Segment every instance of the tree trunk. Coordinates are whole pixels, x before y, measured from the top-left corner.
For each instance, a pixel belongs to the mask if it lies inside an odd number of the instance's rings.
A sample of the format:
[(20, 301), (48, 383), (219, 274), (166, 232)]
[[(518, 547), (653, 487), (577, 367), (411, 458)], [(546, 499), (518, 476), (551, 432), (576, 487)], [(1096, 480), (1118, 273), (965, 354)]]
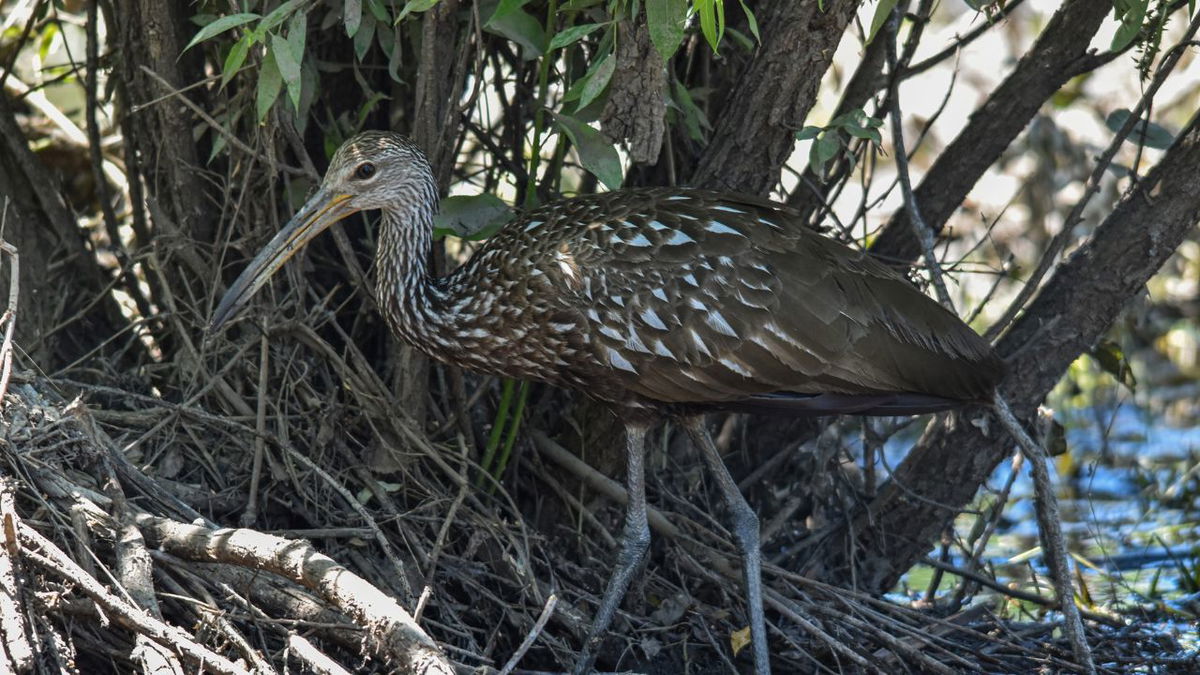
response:
[(717, 118), (711, 142), (702, 155), (689, 183), (698, 187), (754, 194), (766, 194), (779, 182), (781, 169), (794, 150), (795, 136), (815, 102), (819, 86), (858, 3), (845, 1), (829, 3), (822, 9), (821, 3), (777, 0), (758, 8), (757, 18), (762, 30), (762, 44), (730, 92)]

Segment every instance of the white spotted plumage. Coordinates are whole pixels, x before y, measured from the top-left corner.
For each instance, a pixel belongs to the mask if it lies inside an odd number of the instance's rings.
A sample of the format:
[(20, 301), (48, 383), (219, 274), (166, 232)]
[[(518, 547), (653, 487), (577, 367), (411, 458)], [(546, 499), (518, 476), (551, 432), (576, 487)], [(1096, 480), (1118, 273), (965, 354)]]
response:
[(406, 178), (378, 198), (383, 215), (378, 256), (378, 293), (390, 326), (401, 337), (437, 359), (476, 370), (579, 388), (598, 398), (622, 406), (722, 404), (773, 392), (818, 393), (915, 392), (966, 400), (985, 397), (999, 368), (987, 345), (956, 319), (881, 265), (805, 227), (787, 208), (761, 199), (693, 190), (657, 188), (621, 191), (553, 203), (509, 224), (484, 244), (478, 253), (446, 278), (432, 279), (426, 264), (437, 200), (431, 171), (417, 149), (396, 135), (379, 134), (354, 140), (338, 152), (331, 172), (372, 152), (373, 161), (403, 165)]

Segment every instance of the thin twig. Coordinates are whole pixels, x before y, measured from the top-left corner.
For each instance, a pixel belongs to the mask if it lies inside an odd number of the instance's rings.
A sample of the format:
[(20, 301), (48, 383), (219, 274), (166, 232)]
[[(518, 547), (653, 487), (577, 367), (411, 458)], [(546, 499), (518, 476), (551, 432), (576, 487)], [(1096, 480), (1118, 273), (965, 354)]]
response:
[[(921, 246), (923, 256), (940, 303), (953, 312), (953, 302), (948, 292), (935, 254), (933, 234), (921, 215), (913, 192), (904, 142), (902, 122), (898, 96), (899, 77), (893, 77), (891, 90), (889, 94), (889, 113), (896, 167), (902, 191), (904, 204), (916, 237)], [(887, 24), (886, 47), (886, 55), (889, 71), (895, 76), (898, 62), (895, 45), (900, 21), (900, 12), (895, 8)]]
[(260, 337), (260, 349), (259, 370), (255, 424), (254, 454), (251, 471), (249, 492), (245, 509), (239, 521), (243, 527), (250, 527), (257, 521), (258, 507), (258, 499), (263, 460), (265, 453), (267, 391), (269, 367), (269, 343), (265, 330)]
[(1048, 456), (1044, 449), (1030, 437), (1013, 414), (1004, 398), (997, 392), (994, 398), (993, 407), (1000, 422), (1019, 445), (1030, 464), (1035, 486), (1037, 513), (1040, 531), (1044, 541), (1047, 560), (1054, 579), (1054, 587), (1064, 619), (1066, 632), (1076, 660), (1086, 673), (1095, 674), (1095, 667), (1078, 607), (1075, 603), (1073, 582), (1067, 565), (1068, 556), (1061, 528), (1061, 516), (1048, 469)]
[(508, 675), (512, 672), (528, 650), (533, 644), (544, 629), (554, 611), (559, 597), (555, 594), (551, 594), (547, 599), (542, 611), (534, 625), (500, 671), (499, 675)]
[[(0, 343), (0, 408), (2, 408), (12, 370), (13, 354), (13, 340), (18, 313), (19, 293), (19, 257), (16, 247), (0, 239), (0, 251), (8, 255), (11, 262), (9, 295), (6, 310), (0, 318), (0, 322), (4, 327), (3, 339)], [(5, 214), (7, 211), (7, 198), (5, 204)]]

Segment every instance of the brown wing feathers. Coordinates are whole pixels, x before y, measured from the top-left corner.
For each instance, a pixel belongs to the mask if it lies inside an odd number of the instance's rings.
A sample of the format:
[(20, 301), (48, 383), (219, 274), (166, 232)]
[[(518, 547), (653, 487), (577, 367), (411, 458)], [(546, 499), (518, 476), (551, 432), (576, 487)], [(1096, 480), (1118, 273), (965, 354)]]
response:
[[(651, 400), (684, 403), (707, 403), (765, 410), (899, 414), (949, 407), (961, 401), (987, 400), (1002, 367), (987, 343), (959, 320), (881, 264), (796, 223), (785, 209), (754, 198), (732, 199), (703, 191), (643, 191), (616, 193), (576, 201), (579, 212), (556, 215), (579, 224), (561, 237), (582, 280), (580, 293), (562, 296), (584, 320), (597, 368), (609, 368), (625, 389)], [(557, 265), (542, 263), (552, 278)]]

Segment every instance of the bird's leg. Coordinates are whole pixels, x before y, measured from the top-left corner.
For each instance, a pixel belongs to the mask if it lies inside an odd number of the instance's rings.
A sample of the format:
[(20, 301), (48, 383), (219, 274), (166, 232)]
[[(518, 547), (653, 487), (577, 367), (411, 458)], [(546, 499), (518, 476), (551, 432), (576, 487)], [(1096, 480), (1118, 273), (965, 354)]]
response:
[(743, 559), (743, 575), (747, 597), (747, 608), (750, 624), (755, 671), (759, 675), (768, 675), (770, 671), (768, 647), (762, 598), (761, 555), (758, 518), (741, 493), (736, 482), (727, 469), (704, 423), (703, 415), (684, 417), (681, 422), (694, 443), (699, 449), (710, 470), (715, 476), (730, 514), (733, 532), (740, 546)]
[(645, 496), (644, 465), (645, 441), (648, 425), (643, 423), (626, 422), (627, 459), (627, 482), (628, 502), (621, 548), (602, 600), (598, 607), (574, 670), (575, 675), (583, 675), (591, 671), (596, 657), (596, 652), (627, 590), (635, 572), (648, 550), (650, 539)]

